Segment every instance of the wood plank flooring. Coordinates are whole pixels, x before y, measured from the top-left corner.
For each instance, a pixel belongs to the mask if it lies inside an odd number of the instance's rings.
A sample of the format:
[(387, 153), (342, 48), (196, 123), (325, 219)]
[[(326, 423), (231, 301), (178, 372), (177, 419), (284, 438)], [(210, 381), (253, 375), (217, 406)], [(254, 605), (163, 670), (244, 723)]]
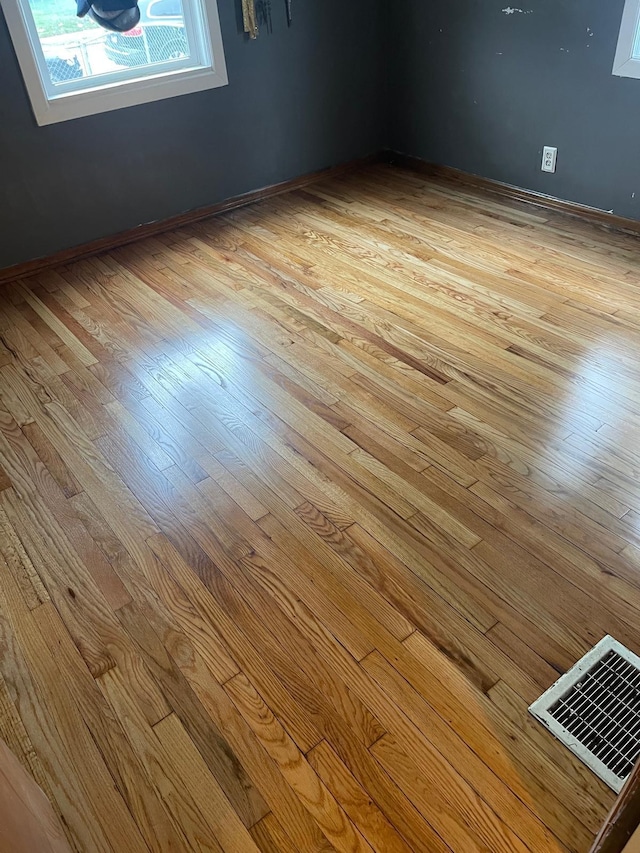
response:
[(613, 800), (613, 794), (527, 715), (527, 705), (606, 632), (640, 652), (640, 267), (637, 239), (380, 165), (6, 286), (0, 292), (0, 733), (51, 800), (77, 853), (156, 851), (438, 853), (586, 853)]

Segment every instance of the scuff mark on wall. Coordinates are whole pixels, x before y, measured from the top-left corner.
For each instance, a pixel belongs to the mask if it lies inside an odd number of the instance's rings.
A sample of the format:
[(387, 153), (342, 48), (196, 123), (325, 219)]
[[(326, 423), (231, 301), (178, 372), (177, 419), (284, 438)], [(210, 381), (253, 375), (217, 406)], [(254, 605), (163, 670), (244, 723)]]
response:
[(520, 8), (516, 8), (508, 6), (508, 7), (501, 9), (502, 13), (506, 15), (521, 14), (532, 14), (534, 10), (524, 10)]

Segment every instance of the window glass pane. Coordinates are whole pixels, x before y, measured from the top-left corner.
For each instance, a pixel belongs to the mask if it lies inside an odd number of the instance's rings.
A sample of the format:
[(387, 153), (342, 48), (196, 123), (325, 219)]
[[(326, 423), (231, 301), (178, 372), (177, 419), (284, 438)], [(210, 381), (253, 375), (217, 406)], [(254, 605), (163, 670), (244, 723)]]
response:
[(76, 80), (94, 78), (120, 71), (124, 73), (132, 68), (160, 70), (157, 64), (173, 60), (188, 59), (191, 53), (186, 30), (181, 0), (141, 0), (140, 5), (141, 16), (139, 25), (127, 33), (112, 33), (102, 28), (88, 15), (83, 18), (76, 17), (76, 0), (28, 0), (35, 22), (51, 83), (57, 86)]
[(634, 42), (632, 56), (635, 59), (640, 59), (640, 22), (636, 29), (635, 39)]

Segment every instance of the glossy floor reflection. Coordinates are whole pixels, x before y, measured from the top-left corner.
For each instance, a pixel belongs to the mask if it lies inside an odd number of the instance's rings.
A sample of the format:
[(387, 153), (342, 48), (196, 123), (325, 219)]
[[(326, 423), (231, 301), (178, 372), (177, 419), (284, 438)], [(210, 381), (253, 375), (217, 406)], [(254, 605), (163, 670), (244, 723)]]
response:
[(640, 652), (640, 492), (637, 448), (640, 437), (640, 296), (637, 239), (383, 166), (377, 166), (4, 287), (0, 300), (0, 733), (51, 797), (76, 851), (372, 851), (586, 853), (614, 796), (526, 713), (528, 705), (607, 632)]

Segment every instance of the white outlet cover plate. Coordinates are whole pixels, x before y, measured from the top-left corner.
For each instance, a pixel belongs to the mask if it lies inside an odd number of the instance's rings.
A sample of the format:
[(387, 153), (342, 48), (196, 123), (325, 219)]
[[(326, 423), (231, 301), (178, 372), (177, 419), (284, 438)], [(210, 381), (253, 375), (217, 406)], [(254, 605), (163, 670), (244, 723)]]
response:
[(556, 169), (558, 149), (556, 147), (546, 146), (543, 148), (542, 167), (543, 172), (555, 173)]

